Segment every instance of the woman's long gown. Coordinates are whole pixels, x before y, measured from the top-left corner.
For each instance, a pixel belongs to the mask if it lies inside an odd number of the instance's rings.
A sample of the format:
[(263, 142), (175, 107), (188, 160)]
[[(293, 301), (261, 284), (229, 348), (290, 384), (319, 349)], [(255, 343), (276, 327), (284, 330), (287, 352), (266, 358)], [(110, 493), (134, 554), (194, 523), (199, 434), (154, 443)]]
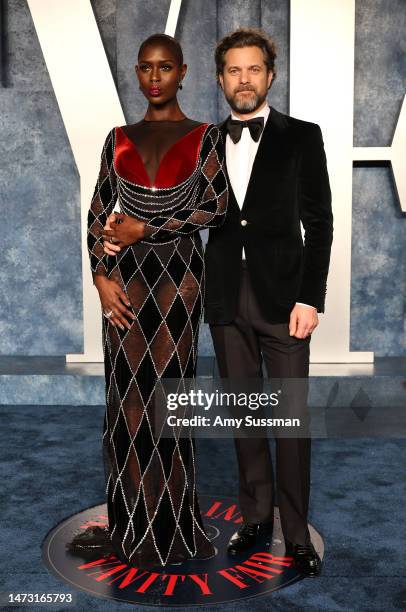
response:
[[(104, 274), (117, 282), (126, 294), (137, 317), (128, 329), (120, 330), (103, 317), (103, 339), (106, 391), (106, 408), (103, 432), (103, 453), (105, 469), (109, 532), (117, 556), (129, 564), (137, 566), (159, 566), (189, 558), (203, 558), (213, 555), (213, 547), (203, 528), (196, 492), (194, 438), (161, 437), (154, 423), (153, 393), (159, 379), (191, 379), (195, 374), (198, 334), (202, 311), (204, 283), (203, 251), (199, 230), (221, 224), (226, 212), (228, 194), (220, 132), (215, 125), (184, 120), (179, 122), (141, 122), (132, 126), (115, 127), (108, 134), (102, 150), (100, 171), (88, 215), (88, 245), (92, 274)], [(107, 256), (103, 250), (103, 227), (118, 198), (121, 213), (146, 221), (146, 234), (143, 240), (122, 249), (118, 256)]]

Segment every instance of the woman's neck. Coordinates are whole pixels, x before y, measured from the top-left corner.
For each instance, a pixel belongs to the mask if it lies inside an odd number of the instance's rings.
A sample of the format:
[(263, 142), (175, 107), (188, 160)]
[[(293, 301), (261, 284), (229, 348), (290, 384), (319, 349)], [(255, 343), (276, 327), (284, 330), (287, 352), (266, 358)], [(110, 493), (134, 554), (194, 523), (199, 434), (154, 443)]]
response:
[(177, 100), (176, 99), (173, 103), (167, 104), (161, 106), (149, 105), (146, 113), (144, 119), (147, 121), (180, 121), (186, 118), (186, 117), (179, 107)]

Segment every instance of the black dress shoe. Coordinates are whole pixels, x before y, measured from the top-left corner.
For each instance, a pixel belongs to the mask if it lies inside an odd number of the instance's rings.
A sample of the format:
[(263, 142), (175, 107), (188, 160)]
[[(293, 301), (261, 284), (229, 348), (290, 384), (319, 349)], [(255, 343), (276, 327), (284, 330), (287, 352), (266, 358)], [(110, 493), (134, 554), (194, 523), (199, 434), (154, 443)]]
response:
[(229, 542), (227, 549), (228, 554), (233, 556), (237, 555), (254, 546), (258, 542), (265, 538), (264, 537), (272, 534), (273, 522), (263, 523), (251, 523), (247, 522), (240, 527), (236, 533), (234, 533)]
[(297, 544), (285, 541), (286, 556), (292, 556), (294, 560), (294, 567), (302, 574), (308, 576), (316, 576), (320, 574), (322, 563), (319, 556), (315, 550), (312, 543), (305, 545)]

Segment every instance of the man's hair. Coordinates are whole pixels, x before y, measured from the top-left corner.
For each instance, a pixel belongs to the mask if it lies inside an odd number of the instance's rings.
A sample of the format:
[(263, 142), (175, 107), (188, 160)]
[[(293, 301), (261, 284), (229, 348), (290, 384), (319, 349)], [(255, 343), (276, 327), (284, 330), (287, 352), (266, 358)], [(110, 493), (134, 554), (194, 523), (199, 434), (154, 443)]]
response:
[(233, 48), (241, 48), (251, 46), (259, 47), (264, 52), (264, 59), (268, 72), (273, 71), (273, 78), (276, 78), (275, 62), (276, 56), (277, 58), (275, 43), (263, 30), (255, 28), (240, 28), (229, 34), (219, 41), (216, 47), (215, 52), (216, 73), (218, 78), (219, 74), (222, 74), (225, 66), (225, 56), (228, 51)]
[(158, 44), (167, 46), (173, 54), (177, 61), (180, 67), (183, 63), (183, 54), (181, 46), (179, 42), (174, 38), (166, 34), (162, 33), (155, 33), (142, 42), (138, 52), (138, 59), (143, 51), (147, 46), (153, 46)]

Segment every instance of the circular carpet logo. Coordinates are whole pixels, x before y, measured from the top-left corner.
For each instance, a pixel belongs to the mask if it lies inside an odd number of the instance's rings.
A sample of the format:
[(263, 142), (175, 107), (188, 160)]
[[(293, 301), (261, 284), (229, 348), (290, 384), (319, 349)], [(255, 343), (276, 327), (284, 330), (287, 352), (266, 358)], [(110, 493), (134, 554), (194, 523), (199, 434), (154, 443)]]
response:
[[(237, 557), (228, 557), (226, 550), (229, 539), (242, 523), (242, 517), (235, 500), (222, 496), (200, 495), (199, 502), (206, 531), (216, 549), (216, 555), (207, 561), (191, 560), (161, 568), (147, 569), (126, 565), (113, 554), (100, 551), (73, 554), (66, 549), (66, 544), (81, 530), (93, 525), (105, 526), (107, 522), (106, 503), (85, 510), (64, 520), (48, 533), (42, 544), (42, 555), (44, 563), (51, 572), (65, 582), (79, 589), (96, 596), (135, 604), (161, 606), (196, 606), (230, 602), (266, 594), (300, 580), (302, 576), (293, 567), (292, 557), (286, 556), (278, 509), (276, 508), (273, 534), (253, 548)], [(311, 538), (317, 552), (322, 559), (324, 551), (323, 541), (314, 528), (309, 524)]]

